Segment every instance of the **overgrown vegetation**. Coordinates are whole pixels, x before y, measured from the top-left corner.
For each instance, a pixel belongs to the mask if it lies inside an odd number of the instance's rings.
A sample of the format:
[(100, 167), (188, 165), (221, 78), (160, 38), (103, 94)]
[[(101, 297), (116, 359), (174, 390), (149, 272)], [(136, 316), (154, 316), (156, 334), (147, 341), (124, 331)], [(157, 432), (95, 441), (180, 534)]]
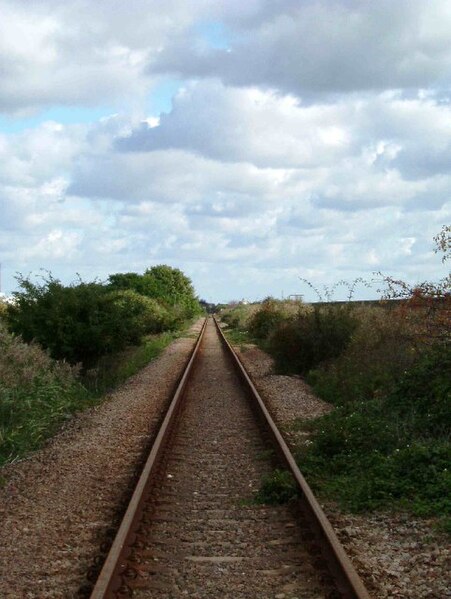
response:
[(181, 270), (165, 265), (159, 265), (146, 270), (143, 275), (132, 273), (110, 275), (108, 289), (122, 290), (126, 289), (135, 291), (142, 296), (155, 300), (168, 311), (165, 319), (163, 328), (176, 328), (186, 320), (191, 318), (200, 312), (200, 306), (189, 278)]
[(327, 360), (330, 360), (339, 356), (349, 344), (352, 334), (357, 327), (357, 320), (352, 310), (345, 306), (315, 306), (311, 311), (299, 311), (296, 316), (286, 319), (267, 336), (268, 341), (267, 346), (269, 351), (275, 359), (278, 372), (287, 373), (293, 372), (305, 375), (313, 368)]
[(297, 487), (294, 479), (290, 472), (285, 470), (275, 469), (272, 473), (264, 476), (259, 490), (253, 499), (257, 503), (275, 505), (284, 504), (296, 499), (298, 495)]
[(84, 374), (82, 379), (83, 383), (88, 390), (95, 395), (101, 395), (105, 393), (123, 382), (136, 373), (152, 360), (159, 356), (168, 345), (182, 333), (179, 331), (167, 331), (157, 334), (151, 335), (143, 339), (140, 345), (129, 347), (120, 352), (102, 357), (94, 368), (87, 370)]
[(451, 398), (451, 352), (449, 347), (434, 348), (423, 354), (404, 374), (389, 392), (345, 402), (331, 413), (304, 427), (313, 431), (311, 444), (299, 450), (299, 462), (314, 487), (330, 498), (337, 500), (345, 507), (357, 511), (394, 506), (410, 509), (412, 513), (423, 516), (442, 516), (445, 526), (451, 517), (451, 475), (449, 468), (451, 457), (449, 438), (451, 427), (449, 406)]
[(74, 412), (92, 403), (93, 399), (78, 381), (78, 369), (63, 362), (55, 362), (36, 343), (26, 344), (19, 338), (7, 332), (4, 325), (0, 323), (0, 465), (15, 459), (36, 448), (55, 431), (58, 426)]
[[(319, 396), (336, 406), (335, 411), (312, 422), (300, 422), (297, 426), (311, 433), (309, 442), (299, 447), (297, 456), (301, 468), (315, 489), (324, 496), (339, 502), (345, 508), (357, 511), (393, 507), (407, 509), (412, 513), (423, 516), (440, 516), (442, 526), (451, 530), (450, 420), (451, 390), (451, 280), (449, 276), (438, 283), (425, 282), (415, 286), (383, 276), (387, 288), (379, 305), (341, 304), (298, 305), (295, 313), (284, 313), (284, 303), (269, 299), (259, 305), (238, 307), (238, 318), (229, 310), (225, 320), (272, 354), (279, 372), (303, 374)], [(436, 238), (437, 250), (444, 253), (443, 261), (451, 256), (451, 227), (444, 227)], [(274, 479), (271, 483), (283, 490), (284, 484)]]
[(56, 430), (58, 426), (74, 412), (96, 401), (99, 395), (125, 380), (161, 352), (188, 320), (201, 312), (191, 281), (179, 270), (163, 265), (148, 269), (142, 276), (135, 273), (112, 275), (107, 283), (78, 281), (66, 286), (49, 274), (36, 283), (26, 277), (18, 276), (19, 290), (13, 294), (12, 302), (0, 304), (0, 465), (21, 456), (36, 448)]
[(116, 353), (131, 345), (139, 344), (144, 335), (178, 329), (186, 320), (201, 312), (190, 281), (180, 270), (166, 266), (158, 266), (149, 270), (143, 275), (132, 273), (111, 275), (108, 284), (78, 281), (67, 287), (50, 275), (44, 277), (40, 283), (35, 283), (24, 277), (18, 277), (20, 290), (14, 293), (14, 302), (7, 307), (7, 323), (10, 331), (21, 336), (26, 342), (35, 341), (48, 350), (53, 358), (66, 360), (72, 364), (81, 363), (85, 369), (92, 368), (102, 356)]

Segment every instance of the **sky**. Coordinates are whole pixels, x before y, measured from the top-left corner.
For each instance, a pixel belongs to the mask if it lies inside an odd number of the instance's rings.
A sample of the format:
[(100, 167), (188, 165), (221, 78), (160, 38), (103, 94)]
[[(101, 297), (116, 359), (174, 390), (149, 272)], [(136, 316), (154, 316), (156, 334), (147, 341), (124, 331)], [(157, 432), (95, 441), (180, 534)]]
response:
[[(17, 288), (16, 274), (39, 276), (42, 268), (69, 285), (79, 275), (85, 280), (104, 280), (113, 272), (141, 272), (158, 263), (180, 268), (190, 277), (200, 297), (213, 302), (303, 294), (306, 300), (315, 299), (304, 278), (320, 289), (341, 280), (374, 279), (378, 271), (413, 283), (442, 278), (447, 271), (434, 251), (433, 237), (451, 220), (451, 6), (449, 0), (221, 0), (70, 0), (0, 0), (0, 240), (1, 290), (8, 294)], [(377, 283), (370, 289), (357, 287), (356, 297), (377, 297)], [(346, 297), (344, 288), (334, 299)]]

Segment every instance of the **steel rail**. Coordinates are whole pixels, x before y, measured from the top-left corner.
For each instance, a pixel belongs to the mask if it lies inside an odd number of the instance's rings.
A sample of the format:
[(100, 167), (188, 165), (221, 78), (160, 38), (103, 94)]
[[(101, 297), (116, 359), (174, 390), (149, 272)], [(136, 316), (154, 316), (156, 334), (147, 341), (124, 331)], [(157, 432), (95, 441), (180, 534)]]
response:
[[(290, 451), (267, 409), (255, 386), (246, 371), (239, 358), (225, 337), (215, 317), (214, 319), (221, 341), (228, 351), (241, 380), (266, 428), (270, 433), (275, 446), (282, 460), (291, 472), (299, 488), (301, 507), (317, 539), (338, 591), (344, 599), (371, 599), (369, 595), (338, 539), (332, 527), (300, 471)], [(127, 560), (132, 551), (132, 546), (136, 538), (135, 531), (143, 512), (145, 502), (151, 491), (152, 483), (157, 473), (165, 450), (177, 419), (199, 350), (207, 323), (206, 319), (187, 366), (181, 378), (133, 494), (126, 512), (90, 597), (94, 599), (110, 599), (119, 591), (122, 583), (121, 577), (127, 568)]]
[(206, 317), (191, 356), (179, 383), (141, 474), (123, 519), (90, 597), (94, 599), (105, 599), (111, 597), (119, 590), (121, 583), (121, 574), (126, 568), (126, 560), (131, 552), (131, 546), (135, 540), (134, 526), (141, 518), (145, 502), (150, 490), (152, 480), (158, 468), (160, 460), (168, 441), (172, 429), (181, 407), (187, 385), (191, 376), (193, 368), (203, 337), (207, 323)]
[(269, 431), (279, 455), (296, 481), (300, 495), (301, 509), (305, 514), (320, 546), (323, 555), (335, 580), (338, 591), (347, 599), (371, 599), (369, 594), (336, 535), (330, 523), (299, 468), (292, 454), (269, 412), (264, 402), (238, 356), (226, 338), (216, 318), (213, 317), (222, 342), (229, 351), (235, 367), (259, 414)]

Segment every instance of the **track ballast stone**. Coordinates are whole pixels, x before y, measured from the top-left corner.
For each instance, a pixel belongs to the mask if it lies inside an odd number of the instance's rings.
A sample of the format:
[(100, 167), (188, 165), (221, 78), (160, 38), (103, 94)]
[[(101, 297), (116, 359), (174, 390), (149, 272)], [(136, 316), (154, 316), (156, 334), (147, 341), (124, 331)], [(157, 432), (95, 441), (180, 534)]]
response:
[(229, 357), (224, 351), (212, 321), (207, 326), (203, 345), (188, 390), (179, 424), (167, 456), (166, 467), (146, 506), (144, 520), (138, 527), (138, 546), (133, 549), (131, 564), (137, 578), (125, 576), (126, 583), (134, 589), (133, 598), (210, 599), (272, 599), (276, 597), (290, 599), (324, 599), (335, 596), (332, 581), (320, 557), (311, 532), (295, 505), (261, 505), (254, 501), (263, 475), (273, 472), (274, 464), (268, 451), (268, 442), (259, 427)]

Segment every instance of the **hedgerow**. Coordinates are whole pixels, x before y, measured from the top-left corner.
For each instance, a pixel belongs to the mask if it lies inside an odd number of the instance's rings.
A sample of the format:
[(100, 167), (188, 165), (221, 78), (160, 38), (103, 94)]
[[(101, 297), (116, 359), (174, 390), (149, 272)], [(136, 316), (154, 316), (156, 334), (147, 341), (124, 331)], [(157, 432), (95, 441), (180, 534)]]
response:
[(119, 273), (108, 276), (108, 288), (116, 290), (132, 290), (143, 296), (156, 300), (168, 310), (169, 316), (167, 324), (175, 328), (182, 322), (202, 312), (190, 279), (180, 270), (166, 265), (158, 265), (146, 270), (142, 276), (136, 273)]
[[(49, 274), (39, 283), (32, 282), (29, 278), (18, 276), (19, 290), (14, 293), (14, 302), (7, 307), (7, 320), (9, 331), (21, 335), (26, 342), (36, 341), (51, 353), (52, 358), (66, 360), (72, 364), (81, 363), (84, 369), (92, 368), (102, 356), (116, 353), (131, 345), (139, 344), (145, 335), (176, 329), (185, 321), (201, 311), (189, 280), (178, 269), (162, 266), (147, 270), (144, 276), (131, 273), (124, 275), (111, 275), (109, 284), (78, 281), (67, 287)], [(147, 286), (141, 293), (136, 281), (142, 282), (144, 278)]]
[(305, 375), (313, 368), (323, 362), (336, 358), (342, 353), (349, 343), (353, 332), (357, 326), (357, 321), (352, 311), (346, 307), (338, 306), (315, 307), (313, 310), (300, 312), (294, 317), (280, 321), (274, 329), (267, 334), (268, 341), (267, 346), (269, 352), (275, 359), (277, 370), (282, 373), (297, 373)]
[(345, 403), (326, 416), (303, 426), (313, 432), (310, 443), (299, 450), (299, 462), (315, 488), (338, 501), (345, 507), (358, 511), (398, 505), (419, 515), (451, 517), (451, 474), (448, 467), (451, 462), (451, 447), (449, 443), (451, 424), (449, 408), (451, 397), (451, 381), (449, 375), (451, 364), (451, 351), (449, 345), (426, 352), (404, 374), (387, 395), (364, 400)]
[(49, 273), (36, 283), (28, 277), (18, 276), (19, 287), (8, 304), (0, 302), (0, 464), (13, 460), (40, 446), (73, 412), (93, 403), (99, 395), (125, 380), (158, 354), (176, 335), (176, 330), (188, 319), (201, 311), (189, 279), (179, 270), (164, 266), (150, 268), (143, 276), (134, 273), (113, 275), (109, 283), (77, 281), (67, 287)]

